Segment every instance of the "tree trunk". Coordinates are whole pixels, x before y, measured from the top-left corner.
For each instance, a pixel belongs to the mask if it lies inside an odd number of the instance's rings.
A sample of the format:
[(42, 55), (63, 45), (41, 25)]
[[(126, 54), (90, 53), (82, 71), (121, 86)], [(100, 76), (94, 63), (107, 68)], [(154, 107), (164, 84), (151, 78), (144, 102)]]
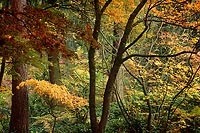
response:
[[(114, 93), (118, 93), (118, 95), (122, 101), (124, 98), (124, 85), (123, 81), (124, 77), (124, 72), (122, 67), (120, 67), (120, 68), (117, 75), (115, 82), (115, 86), (114, 84), (115, 88), (115, 90), (116, 92)], [(116, 101), (116, 97), (113, 97), (113, 101)]]
[[(27, 70), (25, 65), (20, 58), (20, 55), (15, 55), (13, 58), (12, 62), (13, 64), (12, 83), (12, 94), (13, 92), (12, 98), (11, 115), (10, 122), (10, 126), (9, 133), (14, 133), (12, 132), (19, 133), (28, 133), (28, 121), (29, 123), (28, 116), (28, 97), (27, 88), (24, 86), (19, 89), (15, 88), (23, 81), (27, 79)], [(26, 4), (26, 0), (14, 0), (12, 1), (12, 5), (11, 7), (14, 13), (21, 12), (22, 12), (24, 7)], [(21, 19), (20, 15), (17, 15), (18, 18)], [(19, 25), (22, 25), (22, 23), (19, 23)]]
[(4, 58), (3, 56), (1, 65), (0, 78), (0, 87), (2, 84), (2, 82), (5, 69), (5, 56)]
[(19, 62), (14, 61), (13, 65), (13, 69), (15, 72), (16, 73), (12, 75), (12, 94), (13, 92), (12, 100), (11, 115), (10, 128), (9, 133), (15, 132), (18, 133), (28, 133), (28, 121), (29, 123), (28, 116), (28, 95), (26, 86), (19, 88), (21, 89), (16, 89), (17, 86), (23, 81), (27, 79), (27, 72), (25, 64), (23, 64)]
[(59, 51), (55, 49), (53, 50), (49, 50), (48, 55), (48, 60), (51, 64), (49, 66), (49, 71), (50, 83), (55, 84), (61, 85), (61, 75), (60, 70), (59, 59), (58, 55), (59, 57)]
[[(139, 12), (143, 7), (147, 1), (148, 0), (142, 0), (138, 6), (135, 9), (130, 16), (126, 25), (123, 36), (120, 43), (119, 48), (117, 52), (117, 55), (114, 60), (113, 66), (110, 73), (106, 86), (105, 92), (104, 92), (102, 112), (101, 119), (98, 125), (95, 107), (95, 80), (96, 75), (95, 72), (95, 63), (94, 59), (95, 53), (95, 49), (91, 47), (90, 48), (88, 53), (89, 63), (90, 83), (90, 94), (89, 98), (90, 116), (92, 132), (95, 133), (103, 133), (105, 129), (108, 119), (110, 108), (111, 99), (114, 83), (116, 79), (118, 71), (119, 71), (120, 67), (123, 62), (122, 58), (126, 45), (129, 34), (130, 34), (133, 27), (133, 22), (135, 18)], [(103, 13), (106, 9), (108, 5), (113, 1), (111, 0), (107, 0), (106, 2), (100, 10), (100, 5), (99, 0), (94, 0), (95, 12), (95, 18), (96, 16), (93, 34), (93, 38), (98, 42), (98, 34), (100, 30), (101, 18), (101, 17)]]
[(139, 12), (143, 7), (147, 1), (148, 0), (142, 0), (138, 6), (135, 9), (130, 16), (126, 25), (123, 36), (120, 42), (116, 57), (114, 60), (114, 63), (112, 68), (111, 69), (104, 94), (103, 102), (103, 106), (101, 119), (99, 125), (99, 133), (103, 133), (105, 129), (108, 119), (110, 110), (111, 96), (112, 90), (113, 92), (114, 83), (116, 79), (118, 71), (119, 71), (120, 67), (123, 62), (123, 54), (125, 51), (123, 50), (126, 50), (126, 44), (129, 36), (132, 30), (133, 22)]
[[(90, 82), (90, 88), (89, 99), (89, 103), (90, 117), (92, 133), (98, 133), (99, 129), (99, 125), (97, 121), (96, 108), (96, 77), (95, 56), (95, 50), (91, 45), (90, 48), (88, 52), (89, 66)], [(98, 42), (98, 36), (100, 29), (101, 19), (101, 15), (99, 2), (100, 1), (96, 0), (94, 1), (95, 11), (96, 16), (93, 34), (93, 38)]]
[(107, 82), (106, 87), (104, 94), (103, 101), (103, 106), (101, 120), (99, 124), (99, 133), (103, 133), (105, 129), (108, 119), (109, 114), (110, 112), (110, 108), (111, 98), (115, 81), (122, 62), (122, 55), (120, 54), (119, 53), (115, 59), (113, 67), (112, 66), (111, 71)]
[[(124, 71), (123, 73), (123, 69), (121, 66), (120, 68), (116, 78), (114, 86), (115, 90), (115, 93), (118, 93), (118, 95), (120, 98), (121, 99), (125, 98), (124, 97), (124, 90), (123, 79)], [(114, 62), (115, 56), (117, 52), (118, 46), (119, 48), (120, 39), (122, 35), (122, 31), (120, 31), (120, 24), (118, 24), (114, 23), (114, 27), (113, 34), (115, 38), (113, 42), (113, 48), (112, 52), (113, 54), (111, 64), (115, 63)], [(114, 94), (112, 97), (112, 101), (116, 101), (116, 97)]]

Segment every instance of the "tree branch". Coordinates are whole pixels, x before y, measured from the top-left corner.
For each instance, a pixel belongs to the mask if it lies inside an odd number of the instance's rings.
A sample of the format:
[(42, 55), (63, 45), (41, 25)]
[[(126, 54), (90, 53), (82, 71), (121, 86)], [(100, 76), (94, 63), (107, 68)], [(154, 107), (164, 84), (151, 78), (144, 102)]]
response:
[[(143, 31), (138, 35), (140, 36), (136, 36), (138, 37), (131, 43), (126, 47), (125, 48), (123, 51), (123, 53), (136, 43), (143, 35), (147, 30), (148, 28), (151, 23), (148, 24), (147, 18), (148, 18), (149, 13), (151, 10), (152, 9), (157, 5), (155, 4), (151, 6), (151, 4), (150, 4), (147, 11), (145, 16), (144, 19), (144, 23), (145, 27)], [(137, 24), (137, 23), (134, 24), (133, 23), (132, 27), (135, 26), (135, 24)]]
[(185, 90), (190, 87), (191, 87), (191, 83), (193, 82), (195, 77), (197, 73), (200, 69), (200, 64), (197, 69), (193, 75), (191, 75), (186, 85), (174, 96), (169, 106), (167, 117), (166, 125), (165, 130), (167, 130), (168, 125), (167, 121), (168, 122), (169, 119), (170, 121), (171, 111), (172, 107), (177, 99), (184, 91)]
[(148, 55), (136, 54), (132, 54), (124, 58), (123, 58), (122, 62), (124, 62), (133, 57), (154, 57), (152, 58), (157, 57), (162, 57), (160, 58), (167, 57), (174, 57), (179, 56), (183, 54), (189, 54), (187, 53), (193, 54), (197, 54), (197, 52), (195, 51), (183, 51), (175, 54), (161, 55)]
[(137, 36), (137, 38), (131, 43), (126, 47), (125, 48), (123, 51), (123, 53), (137, 42), (143, 35), (147, 30), (148, 28), (149, 27), (145, 26), (145, 29), (141, 32), (139, 36)]
[(132, 29), (133, 22), (136, 17), (141, 10), (144, 6), (146, 4), (147, 0), (142, 0), (132, 13), (129, 18), (125, 28), (123, 36), (121, 40), (117, 54), (117, 55), (114, 61), (114, 65), (112, 67), (110, 71), (109, 77), (107, 82), (106, 87), (104, 94), (103, 101), (103, 106), (101, 118), (99, 125), (99, 132), (104, 132), (108, 119), (110, 108), (111, 98), (111, 94), (113, 90), (114, 80), (115, 82), (116, 77), (122, 63), (122, 61), (123, 51), (127, 42), (129, 36)]
[[(195, 26), (194, 27), (190, 26), (184, 26), (180, 24), (166, 21), (162, 18), (160, 17), (154, 16), (151, 18), (155, 18), (153, 19), (149, 19), (146, 21), (160, 22), (167, 24), (176, 26), (180, 27), (184, 29), (189, 29), (193, 30), (197, 28), (199, 25), (200, 27), (200, 24), (198, 24)], [(159, 20), (158, 21), (158, 19), (159, 19)]]
[(106, 2), (102, 8), (101, 11), (101, 13), (103, 13), (112, 1), (113, 0), (110, 0), (106, 1)]

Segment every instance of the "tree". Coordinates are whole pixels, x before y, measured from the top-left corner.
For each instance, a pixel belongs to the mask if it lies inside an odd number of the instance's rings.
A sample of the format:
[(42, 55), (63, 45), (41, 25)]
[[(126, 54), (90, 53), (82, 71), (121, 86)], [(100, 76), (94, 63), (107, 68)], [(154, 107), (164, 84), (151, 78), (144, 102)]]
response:
[[(125, 57), (124, 57), (126, 52), (127, 54), (130, 50), (138, 41), (144, 34), (148, 29), (148, 28), (151, 24), (151, 22), (155, 22), (156, 20), (152, 20), (151, 17), (151, 13), (152, 9), (159, 9), (159, 6), (163, 4), (166, 6), (170, 5), (176, 9), (176, 4), (179, 5), (179, 2), (175, 3), (169, 1), (167, 4), (163, 1), (151, 1), (149, 2), (145, 0), (143, 0), (139, 2), (139, 3), (131, 14), (126, 22), (124, 30), (124, 33), (119, 44), (119, 48), (117, 50), (116, 57), (115, 55), (114, 63), (111, 68), (110, 71), (104, 94), (103, 101), (102, 113), (101, 118), (99, 124), (97, 121), (95, 111), (95, 63), (94, 59), (95, 55), (95, 50), (92, 46), (90, 47), (88, 55), (89, 59), (90, 81), (90, 114), (91, 124), (93, 132), (104, 132), (105, 127), (108, 119), (109, 113), (111, 95), (113, 90), (113, 83), (115, 82), (117, 74), (121, 65), (126, 61), (134, 57), (147, 57), (145, 58), (152, 57), (173, 57), (188, 53), (194, 54), (197, 52), (189, 51), (183, 51), (179, 53), (175, 54), (163, 55), (165, 56), (159, 55), (151, 55), (129, 54)], [(101, 6), (100, 7), (100, 2), (97, 0), (95, 2), (94, 0), (95, 16), (96, 17), (95, 21), (93, 33), (93, 38), (98, 41), (98, 34), (100, 30), (101, 26), (102, 15), (107, 7), (110, 6), (111, 1), (107, 1)], [(172, 19), (177, 16), (176, 12), (169, 12), (172, 13), (176, 13), (170, 16), (165, 15), (164, 19), (169, 23), (175, 21), (176, 21), (177, 25), (182, 26), (187, 23), (181, 23), (184, 22), (189, 22), (185, 20), (187, 19), (180, 19), (180, 21), (178, 18)], [(138, 34), (140, 35), (137, 36), (127, 45), (132, 30), (141, 22), (143, 22), (143, 30), (139, 33)], [(149, 109), (148, 122), (147, 128), (150, 132), (151, 128), (151, 122), (152, 118), (151, 113), (151, 104), (147, 97), (146, 101)], [(146, 4), (147, 9), (144, 9), (145, 14), (143, 18), (142, 19), (137, 21), (136, 17)], [(147, 89), (143, 84), (141, 85), (145, 87), (144, 90), (143, 88), (145, 96), (148, 97), (148, 92), (145, 90)], [(192, 13), (194, 13), (199, 10), (196, 10)], [(194, 28), (196, 25), (195, 26), (191, 23), (191, 24)], [(166, 9), (172, 9), (170, 8), (166, 7), (168, 8)], [(178, 19), (180, 23), (178, 23)], [(113, 12), (112, 13), (115, 15)]]
[[(96, 115), (95, 106), (95, 63), (94, 59), (95, 55), (95, 49), (91, 46), (89, 50), (88, 56), (89, 60), (90, 80), (90, 94), (89, 101), (90, 111), (90, 115), (92, 131), (94, 132), (103, 133), (105, 129), (109, 114), (109, 110), (111, 101), (111, 95), (113, 90), (113, 86), (115, 82), (116, 77), (121, 65), (123, 62), (123, 54), (126, 49), (126, 45), (128, 37), (130, 34), (133, 27), (133, 22), (135, 18), (139, 12), (143, 7), (146, 4), (147, 0), (142, 0), (140, 3), (131, 14), (126, 24), (125, 30), (119, 45), (119, 47), (114, 60), (114, 63), (110, 71), (108, 80), (106, 86), (103, 99), (103, 103), (101, 119), (99, 123), (98, 124)], [(96, 16), (95, 23), (93, 33), (93, 38), (98, 41), (98, 33), (100, 30), (101, 18), (103, 13), (112, 0), (107, 1), (101, 9), (100, 8), (100, 4), (98, 0), (94, 0), (95, 14), (95, 18)]]
[(50, 81), (52, 84), (56, 84), (61, 85), (61, 76), (59, 62), (59, 51), (56, 49), (49, 49), (48, 52), (48, 61), (50, 62), (49, 67), (49, 75)]
[[(12, 92), (13, 94), (12, 99), (11, 116), (10, 123), (10, 127), (9, 132), (26, 133), (28, 132), (28, 122), (29, 124), (28, 115), (28, 96), (27, 89), (28, 88), (24, 87), (20, 90), (16, 90), (18, 89), (16, 87), (23, 81), (27, 79), (27, 73), (26, 66), (22, 60), (20, 55), (17, 56), (19, 57), (15, 56), (12, 60), (14, 73), (12, 75)], [(21, 12), (23, 12), (24, 8), (26, 5), (26, 0), (13, 0), (12, 3), (12, 9), (14, 14), (17, 14), (18, 19), (23, 19), (21, 18), (22, 16), (18, 14)], [(23, 25), (22, 23), (18, 22), (19, 25)], [(21, 52), (23, 52), (22, 50)]]
[(49, 52), (48, 50), (58, 51), (56, 53), (57, 55), (59, 50), (65, 58), (76, 55), (72, 51), (67, 48), (64, 43), (64, 35), (66, 35), (66, 27), (71, 23), (65, 19), (63, 14), (62, 15), (41, 9), (30, 7), (32, 6), (26, 6), (26, 1), (12, 1), (12, 12), (7, 8), (3, 9), (1, 13), (1, 25), (2, 27), (0, 39), (3, 43), (1, 43), (1, 51), (0, 53), (1, 57), (8, 59), (12, 58), (13, 69), (12, 70), (12, 87), (13, 95), (12, 100), (13, 104), (12, 105), (12, 109), (10, 125), (10, 132), (16, 131), (17, 132), (28, 132), (28, 97), (27, 93), (26, 86), (24, 86), (19, 90), (16, 89), (16, 86), (23, 81), (27, 79), (27, 74), (25, 62), (27, 63), (31, 63), (31, 52), (40, 52), (42, 56), (42, 52)]
[(2, 83), (2, 82), (5, 69), (5, 62), (6, 62), (4, 57), (3, 56), (1, 65), (0, 78), (0, 87)]
[[(119, 97), (122, 101), (124, 98), (124, 90), (123, 79), (124, 75), (123, 71), (123, 67), (122, 66), (119, 70), (118, 74), (117, 75), (114, 87), (115, 88), (114, 93), (116, 95), (113, 95), (113, 101), (116, 101), (117, 98), (115, 97)], [(120, 31), (120, 23), (114, 23), (113, 30), (114, 41), (113, 42), (113, 48), (112, 53), (113, 53), (112, 57), (111, 64), (113, 64), (117, 49), (118, 49), (118, 46), (120, 42), (120, 38), (122, 33)]]
[[(168, 131), (167, 124), (171, 124), (169, 120), (173, 121), (179, 107), (186, 96), (190, 94), (189, 90), (200, 68), (198, 65), (198, 55), (199, 45), (198, 36), (199, 32), (198, 15), (198, 8), (190, 3), (181, 0), (173, 1), (159, 1), (135, 0), (123, 1), (119, 0), (111, 1), (113, 0), (104, 1), (94, 0), (94, 2), (88, 2), (88, 7), (94, 6), (94, 14), (85, 17), (89, 20), (94, 17), (91, 22), (84, 25), (86, 30), (80, 30), (80, 28), (76, 28), (75, 37), (85, 41), (90, 44), (85, 47), (89, 48), (88, 55), (89, 62), (90, 84), (89, 105), (91, 126), (92, 132), (99, 133), (105, 132), (106, 125), (109, 119), (110, 108), (114, 89), (114, 85), (117, 81), (121, 66), (122, 64), (130, 75), (129, 79), (131, 79), (136, 93), (141, 94), (142, 105), (140, 107), (145, 114), (142, 118), (145, 118), (145, 129), (152, 133), (154, 130), (153, 126), (158, 125), (161, 131)], [(80, 11), (84, 10), (80, 4), (86, 4), (88, 1), (82, 0), (80, 3), (76, 1), (67, 2), (66, 5), (51, 3), (50, 7), (43, 9), (28, 7), (24, 16), (23, 21), (28, 32), (19, 31), (20, 36), (22, 32), (25, 39), (27, 45), (21, 44), (18, 48), (35, 50), (41, 53), (45, 51), (49, 55), (48, 59), (50, 63), (50, 82), (60, 84), (60, 76), (58, 60), (59, 52), (71, 57), (75, 54), (65, 47), (65, 38), (67, 35), (65, 29), (69, 27), (72, 28), (71, 23), (62, 18), (66, 15), (56, 14), (52, 15), (52, 12), (47, 10), (52, 7), (68, 7)], [(100, 60), (95, 57), (102, 57), (95, 53), (97, 48), (101, 48), (99, 44), (104, 45), (108, 45), (102, 39), (102, 30), (108, 34), (113, 34), (113, 27), (115, 31), (119, 27), (109, 26), (108, 30), (102, 23), (108, 20), (112, 24), (119, 21), (122, 26), (123, 32), (118, 44), (115, 48), (117, 50), (110, 54), (108, 58), (110, 65), (107, 69), (109, 73), (105, 74), (107, 77), (101, 81), (106, 83), (104, 94), (101, 101), (103, 105), (102, 109), (102, 113), (100, 117), (98, 116), (96, 98), (97, 100), (96, 88), (99, 84), (97, 79), (99, 74), (98, 67), (95, 63)], [(8, 45), (3, 45), (4, 48), (13, 48), (10, 44), (8, 40), (15, 40), (21, 37), (14, 34), (7, 34), (6, 31), (2, 37)], [(195, 37), (186, 37), (196, 43), (193, 49), (188, 44), (189, 41), (185, 41), (183, 29), (189, 29), (184, 31), (188, 36), (192, 30)], [(124, 109), (125, 118), (129, 117), (128, 123), (130, 127), (131, 132), (137, 132), (138, 129), (131, 125), (130, 113)], [(8, 53), (0, 51), (0, 55), (4, 57), (10, 57)], [(181, 29), (172, 31), (173, 27), (181, 27)], [(134, 6), (128, 9), (129, 3), (134, 3)], [(154, 119), (155, 112), (161, 115)], [(159, 126), (161, 124), (166, 122), (166, 126)], [(19, 58), (23, 60), (29, 60), (29, 58)], [(157, 110), (152, 107), (159, 105)], [(79, 74), (85, 74), (84, 69)], [(114, 47), (111, 43), (109, 50)], [(86, 9), (83, 13), (89, 13)], [(19, 55), (20, 52), (16, 52), (15, 55)], [(178, 56), (180, 58), (168, 58)], [(188, 12), (182, 13), (189, 8)], [(91, 25), (94, 20), (94, 27)], [(161, 114), (164, 109), (167, 111)], [(17, 59), (13, 55), (12, 59)], [(40, 82), (41, 86), (45, 82)], [(111, 16), (114, 20), (110, 21)], [(130, 10), (130, 16), (127, 15)], [(12, 16), (14, 14), (7, 12)], [(157, 98), (161, 95), (164, 97)], [(142, 35), (146, 33), (146, 37)], [(166, 93), (162, 93), (163, 89)], [(154, 35), (155, 31), (158, 34)], [(16, 50), (14, 48), (13, 54)], [(52, 91), (50, 94), (54, 95)], [(164, 106), (165, 103), (169, 105)], [(112, 7), (109, 11), (109, 7)], [(119, 7), (119, 13), (117, 7)], [(158, 26), (154, 25), (161, 24)]]
[[(0, 78), (0, 87), (2, 84), (3, 76), (4, 74), (6, 61), (5, 57), (3, 57), (2, 60), (1, 65)], [(8, 0), (6, 3), (6, 6), (2, 5), (2, 8), (7, 7), (8, 7)], [(2, 39), (0, 42), (0, 46), (1, 45), (4, 43), (5, 43)], [(2, 9), (1, 8), (1, 10), (2, 10)]]

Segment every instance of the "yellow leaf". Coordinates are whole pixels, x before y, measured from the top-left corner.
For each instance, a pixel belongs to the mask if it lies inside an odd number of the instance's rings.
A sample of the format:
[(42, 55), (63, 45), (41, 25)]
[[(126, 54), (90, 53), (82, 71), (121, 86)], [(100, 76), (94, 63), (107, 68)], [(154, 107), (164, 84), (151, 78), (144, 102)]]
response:
[(196, 44), (198, 42), (198, 38), (196, 37), (197, 38), (192, 38), (191, 43), (192, 44)]

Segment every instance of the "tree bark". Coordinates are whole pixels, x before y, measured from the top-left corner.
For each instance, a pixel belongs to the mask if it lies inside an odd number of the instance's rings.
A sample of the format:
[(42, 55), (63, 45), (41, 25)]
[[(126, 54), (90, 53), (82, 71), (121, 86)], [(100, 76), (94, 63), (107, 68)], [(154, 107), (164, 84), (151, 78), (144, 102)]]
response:
[[(135, 18), (139, 12), (143, 7), (146, 4), (147, 0), (142, 0), (140, 3), (132, 13), (129, 18), (126, 26), (124, 32), (123, 36), (120, 42), (116, 57), (115, 57), (113, 66), (111, 69), (104, 94), (103, 101), (103, 106), (101, 118), (100, 122), (98, 124), (97, 119), (95, 105), (96, 105), (95, 100), (95, 76), (96, 78), (95, 69), (95, 63), (94, 59), (95, 53), (95, 49), (91, 46), (88, 53), (89, 63), (90, 83), (90, 91), (89, 100), (90, 116), (92, 132), (95, 133), (103, 133), (105, 129), (108, 119), (110, 108), (111, 98), (111, 94), (113, 90), (113, 86), (115, 82), (117, 75), (118, 72), (123, 61), (122, 57), (125, 49), (127, 40), (130, 33), (133, 27), (133, 22)], [(101, 17), (103, 13), (111, 2), (113, 0), (108, 0), (100, 10), (99, 0), (94, 0), (95, 12), (95, 18), (96, 16), (93, 34), (93, 38), (98, 42), (98, 32), (100, 31)]]
[[(124, 77), (124, 72), (122, 67), (120, 67), (120, 68), (117, 75), (115, 82), (115, 86), (114, 84), (115, 88), (115, 93), (118, 93), (118, 95), (122, 101), (124, 98), (124, 85), (123, 81)], [(116, 101), (116, 96), (113, 96), (113, 100), (111, 101)]]
[[(98, 133), (99, 129), (99, 125), (97, 121), (96, 108), (96, 78), (95, 57), (95, 47), (94, 49), (91, 45), (90, 48), (88, 52), (89, 66), (90, 81), (90, 85), (89, 102), (90, 118), (91, 124), (91, 128), (93, 133)], [(98, 0), (94, 0), (95, 16), (95, 22), (93, 34), (93, 38), (98, 42), (98, 37), (100, 29), (101, 21), (101, 17), (102, 13), (100, 9), (99, 1)]]
[[(111, 62), (112, 65), (114, 62), (115, 56), (117, 52), (117, 50), (119, 46), (120, 40), (121, 35), (122, 37), (122, 31), (120, 31), (120, 24), (118, 24), (114, 23), (113, 35), (115, 38), (113, 42), (113, 48), (112, 52), (113, 54)], [(124, 95), (124, 91), (123, 78), (124, 72), (123, 74), (123, 69), (121, 66), (120, 68), (116, 78), (114, 87), (115, 89), (115, 93), (119, 93), (118, 94), (121, 100), (122, 99), (123, 101)], [(112, 97), (112, 101), (116, 101), (116, 98), (114, 94)]]
[(112, 66), (111, 71), (107, 82), (106, 87), (104, 94), (103, 103), (103, 108), (102, 113), (101, 120), (99, 124), (99, 133), (103, 133), (105, 129), (107, 123), (110, 110), (111, 96), (111, 94), (113, 90), (113, 88), (116, 78), (118, 72), (122, 62), (122, 57), (121, 55), (117, 55), (117, 58), (116, 56), (115, 61), (113, 67)]
[(99, 133), (103, 133), (105, 129), (108, 119), (110, 108), (111, 98), (111, 94), (113, 90), (113, 88), (117, 75), (118, 72), (122, 63), (123, 63), (123, 54), (126, 47), (126, 44), (129, 36), (132, 30), (133, 26), (133, 22), (136, 17), (141, 9), (142, 9), (145, 4), (146, 4), (147, 0), (142, 0), (138, 6), (135, 9), (130, 16), (127, 23), (125, 28), (124, 33), (120, 42), (116, 57), (114, 61), (113, 67), (111, 69), (108, 80), (106, 86), (105, 92), (104, 93), (103, 106), (101, 119), (99, 125)]
[(95, 81), (96, 81), (95, 68), (94, 56), (95, 52), (94, 48), (90, 48), (89, 53), (88, 51), (89, 65), (90, 81), (90, 86), (89, 101), (90, 118), (91, 124), (91, 128), (93, 133), (97, 133), (98, 129), (98, 125), (96, 113), (96, 92), (95, 94), (96, 90)]
[[(26, 65), (23, 63), (21, 58), (20, 55), (15, 55), (12, 60), (13, 67), (12, 80), (12, 94), (13, 92), (12, 98), (11, 115), (10, 122), (10, 126), (9, 133), (14, 133), (12, 132), (19, 133), (28, 133), (28, 121), (29, 123), (28, 116), (28, 96), (27, 89), (25, 86), (20, 88), (21, 89), (17, 89), (17, 86), (23, 81), (27, 79), (27, 72)], [(12, 5), (11, 7), (14, 13), (22, 12), (24, 7), (25, 5), (26, 7), (26, 0), (14, 0), (12, 1)], [(20, 19), (22, 19), (20, 15), (15, 16), (18, 17)], [(22, 25), (22, 23), (19, 23), (19, 25)]]
[(27, 72), (25, 64), (18, 62), (15, 60), (13, 64), (13, 71), (15, 71), (15, 74), (12, 75), (12, 91), (13, 95), (12, 98), (11, 115), (10, 126), (9, 133), (14, 133), (12, 132), (21, 133), (28, 133), (28, 121), (29, 123), (28, 116), (28, 95), (26, 86), (22, 87), (19, 89), (16, 88), (21, 82), (27, 79)]
[(61, 85), (61, 75), (60, 71), (59, 58), (59, 51), (56, 49), (52, 49), (54, 50), (49, 50), (48, 53), (48, 60), (51, 64), (49, 66), (49, 71), (50, 83), (55, 84)]
[[(97, 120), (96, 111), (96, 84), (95, 86), (96, 82), (96, 74), (95, 70), (96, 72), (95, 63), (95, 50), (91, 45), (90, 48), (88, 52), (89, 65), (90, 81), (90, 86), (89, 103), (90, 114), (91, 128), (93, 133), (97, 133), (99, 129)], [(93, 37), (97, 42), (98, 38), (98, 32), (100, 29), (101, 15), (98, 13), (100, 12), (99, 10), (98, 3), (95, 4), (96, 10), (96, 17), (94, 29), (93, 33)]]
[(5, 69), (5, 56), (4, 58), (3, 56), (1, 65), (0, 78), (0, 87), (2, 84), (2, 82)]

